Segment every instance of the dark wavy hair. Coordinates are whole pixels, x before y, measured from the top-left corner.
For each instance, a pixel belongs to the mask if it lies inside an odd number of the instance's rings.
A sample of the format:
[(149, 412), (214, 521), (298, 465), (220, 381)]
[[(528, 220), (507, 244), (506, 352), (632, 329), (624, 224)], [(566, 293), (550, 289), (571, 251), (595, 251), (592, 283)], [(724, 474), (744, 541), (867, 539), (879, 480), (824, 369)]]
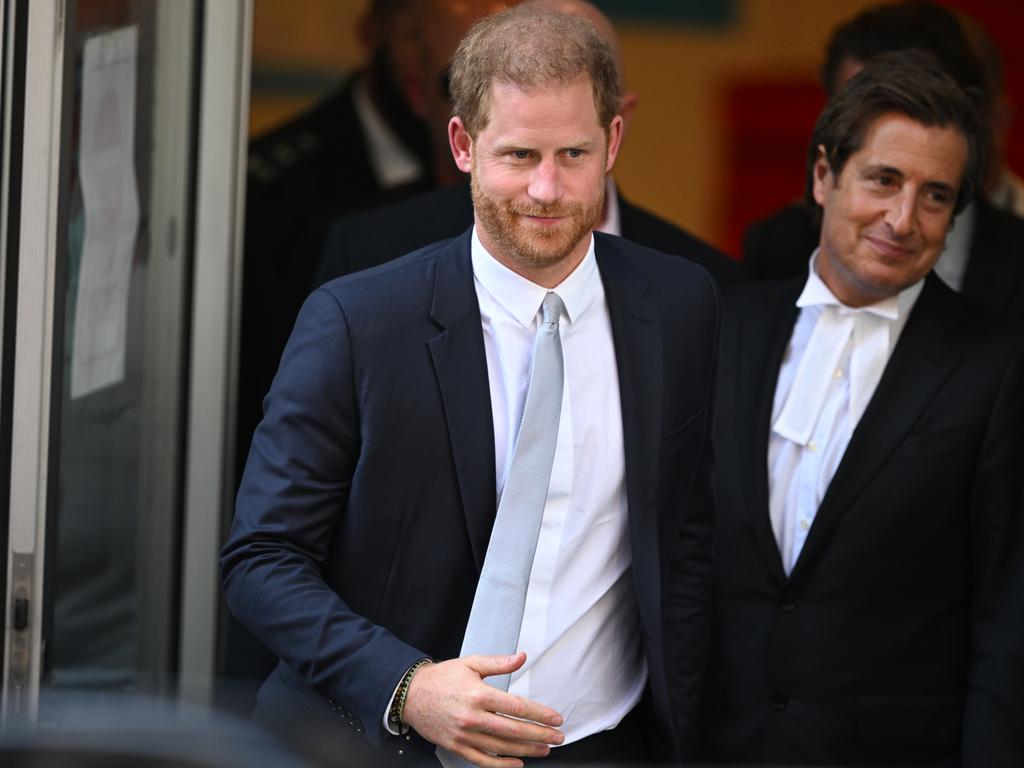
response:
[(821, 216), (821, 208), (813, 198), (813, 171), (821, 146), (833, 176), (837, 180), (850, 156), (862, 147), (866, 133), (878, 118), (889, 113), (899, 113), (927, 127), (954, 128), (964, 135), (968, 149), (967, 165), (958, 191), (954, 214), (959, 213), (972, 200), (982, 181), (988, 152), (989, 134), (982, 107), (983, 97), (975, 88), (962, 88), (930, 54), (919, 50), (904, 50), (879, 55), (871, 59), (866, 67), (830, 98), (816, 123), (807, 153), (807, 179), (804, 202)]
[(823, 87), (831, 97), (842, 84), (837, 81), (839, 70), (845, 60), (850, 59), (865, 63), (878, 54), (914, 48), (929, 52), (963, 88), (975, 87), (983, 90), (986, 100), (991, 98), (983, 67), (958, 19), (952, 11), (930, 2), (908, 2), (882, 5), (867, 10), (836, 28), (827, 46), (821, 74)]

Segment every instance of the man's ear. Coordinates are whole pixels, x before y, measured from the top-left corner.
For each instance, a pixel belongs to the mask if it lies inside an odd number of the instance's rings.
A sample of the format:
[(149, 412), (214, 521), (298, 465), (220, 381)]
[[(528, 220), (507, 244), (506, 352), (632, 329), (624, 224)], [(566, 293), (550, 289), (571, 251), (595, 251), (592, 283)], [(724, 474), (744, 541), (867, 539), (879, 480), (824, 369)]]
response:
[(624, 130), (624, 118), (620, 115), (616, 115), (610, 123), (607, 133), (607, 150), (606, 173), (611, 171), (614, 165), (622, 141)]
[(825, 203), (825, 196), (828, 188), (835, 186), (835, 181), (826, 154), (825, 147), (819, 144), (813, 171), (813, 195), (815, 200), (818, 204), (823, 206)]
[(453, 116), (449, 122), (448, 129), (449, 141), (455, 165), (464, 173), (470, 173), (472, 169), (472, 162), (473, 140), (459, 116)]
[(618, 112), (623, 118), (623, 135), (627, 132), (630, 126), (638, 104), (639, 98), (638, 94), (632, 92), (628, 92), (624, 94), (620, 103)]

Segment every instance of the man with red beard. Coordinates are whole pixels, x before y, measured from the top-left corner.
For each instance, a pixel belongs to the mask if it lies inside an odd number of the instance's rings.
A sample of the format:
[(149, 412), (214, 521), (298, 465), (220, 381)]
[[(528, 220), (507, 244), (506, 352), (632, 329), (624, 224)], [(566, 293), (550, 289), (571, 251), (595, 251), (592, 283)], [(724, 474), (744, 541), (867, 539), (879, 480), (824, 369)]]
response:
[(585, 19), (523, 6), (479, 22), (461, 43), (451, 66), (454, 112), (448, 132), (456, 167), (471, 174), (475, 216), (471, 230), (375, 269), (336, 280), (315, 291), (301, 312), (253, 442), (222, 567), (230, 609), (282, 660), (259, 694), (259, 714), (273, 721), (319, 719), (344, 725), (419, 765), (513, 767), (547, 756), (562, 763), (671, 761), (696, 751), (695, 721), (708, 648), (713, 511), (709, 438), (718, 313), (717, 295), (708, 274), (691, 262), (592, 232), (621, 139), (620, 81), (613, 52)]

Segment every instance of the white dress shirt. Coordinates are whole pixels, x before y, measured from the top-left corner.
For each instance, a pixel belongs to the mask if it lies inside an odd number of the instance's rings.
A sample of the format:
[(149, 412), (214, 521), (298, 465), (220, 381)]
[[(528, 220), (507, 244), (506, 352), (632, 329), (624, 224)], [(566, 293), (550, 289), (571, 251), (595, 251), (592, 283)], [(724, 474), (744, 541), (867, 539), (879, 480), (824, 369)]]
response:
[(923, 286), (923, 279), (893, 297), (863, 308), (849, 308), (838, 300), (817, 274), (817, 249), (812, 256), (807, 282), (797, 302), (800, 312), (779, 372), (774, 399), (768, 457), (770, 519), (787, 576), (792, 570), (802, 549), (824, 495), (838, 467), (854, 431), (875, 390)]
[[(591, 238), (588, 253), (580, 265), (555, 290), (566, 306), (559, 328), (565, 364), (565, 384), (552, 473), (528, 589), (518, 648), (528, 654), (524, 667), (512, 676), (509, 691), (552, 707), (564, 716), (565, 744), (616, 726), (640, 699), (647, 676), (633, 584), (625, 486), (622, 423), (615, 353), (607, 304)], [(543, 298), (548, 290), (507, 269), (487, 253), (474, 228), (471, 251), (485, 345), (494, 426), (497, 491), (504, 487), (528, 383), (528, 371)]]
[(353, 105), (369, 150), (369, 157), (377, 182), (385, 189), (389, 189), (417, 181), (424, 173), (423, 164), (402, 142), (380, 114), (369, 95), (364, 79), (360, 78), (352, 85)]

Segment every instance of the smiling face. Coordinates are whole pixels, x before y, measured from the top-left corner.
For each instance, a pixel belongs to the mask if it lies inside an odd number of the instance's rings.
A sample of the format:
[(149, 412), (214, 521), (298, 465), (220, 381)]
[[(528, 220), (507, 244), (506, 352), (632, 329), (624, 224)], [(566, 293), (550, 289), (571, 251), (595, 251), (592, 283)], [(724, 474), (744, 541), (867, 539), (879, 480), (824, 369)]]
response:
[(822, 279), (841, 302), (852, 307), (865, 306), (896, 294), (923, 278), (932, 269), (942, 252), (967, 162), (967, 140), (956, 128), (927, 127), (902, 114), (890, 113), (878, 117), (867, 129), (861, 148), (850, 156), (837, 179), (831, 172), (822, 147), (814, 168), (813, 197), (824, 208), (818, 265)]
[(598, 118), (590, 82), (585, 78), (566, 84), (524, 90), (506, 83), (493, 83), (488, 96), (488, 121), (475, 138), (470, 137), (459, 117), (451, 118), (449, 136), (456, 164), (463, 172), (471, 172), (476, 227), (482, 243), (496, 260), (534, 282), (550, 288), (562, 281), (581, 261), (588, 250), (590, 234), (600, 215), (604, 201), (605, 175), (614, 163), (621, 136), (622, 119), (616, 115), (606, 133)]

